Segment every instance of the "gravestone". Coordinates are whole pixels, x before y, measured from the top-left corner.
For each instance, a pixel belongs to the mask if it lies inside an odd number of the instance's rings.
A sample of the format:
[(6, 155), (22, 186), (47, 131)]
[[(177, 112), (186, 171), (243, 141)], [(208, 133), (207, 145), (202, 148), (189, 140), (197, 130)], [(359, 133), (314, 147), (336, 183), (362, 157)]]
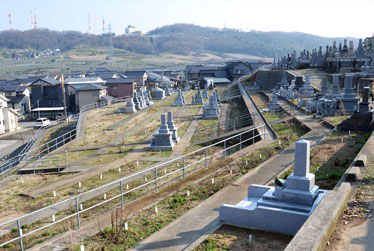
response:
[(166, 116), (165, 114), (161, 114), (161, 124), (159, 129), (157, 133), (153, 134), (150, 144), (147, 150), (156, 151), (160, 151), (172, 150), (175, 144), (172, 138), (172, 132), (170, 131), (166, 122)]
[(172, 134), (172, 138), (175, 143), (179, 142), (179, 139), (177, 131), (178, 129), (175, 125), (173, 120), (172, 113), (171, 111), (168, 111), (168, 120), (167, 122), (168, 128)]
[(135, 113), (136, 111), (135, 105), (132, 98), (130, 98), (126, 105), (126, 109), (125, 107), (126, 113)]
[(216, 89), (214, 90), (216, 99), (218, 104), (219, 104), (220, 107), (221, 105), (220, 98), (218, 92), (218, 90)]
[(276, 89), (273, 89), (272, 96), (272, 98), (270, 102), (269, 103), (269, 110), (272, 111), (280, 111), (280, 106), (278, 102), (276, 91)]
[(143, 109), (145, 107), (144, 104), (143, 100), (142, 99), (140, 94), (137, 94), (137, 98), (139, 105), (140, 109)]
[(147, 107), (147, 104), (144, 93), (142, 92), (140, 96), (142, 103), (142, 105), (144, 108)]
[(248, 187), (248, 196), (236, 205), (229, 205), (225, 204), (219, 208), (219, 220), (231, 225), (253, 229), (277, 232), (294, 236), (304, 223), (312, 213), (327, 193), (327, 191), (319, 189), (315, 184), (315, 176), (309, 172), (310, 146), (310, 142), (306, 140), (300, 140), (296, 142), (295, 153), (294, 172), (285, 180), (280, 179), (275, 183), (275, 187), (256, 185), (252, 185)]
[(344, 84), (344, 93), (342, 98), (341, 99), (341, 113), (344, 115), (348, 114), (350, 115), (354, 113), (354, 112), (358, 110), (358, 104), (359, 98), (356, 97), (355, 94), (353, 87), (353, 74), (347, 74), (345, 75)]
[(317, 102), (318, 104), (317, 100), (311, 99), (313, 100), (308, 100), (306, 103), (306, 108), (305, 110), (306, 114), (312, 114), (316, 112), (317, 110)]
[(322, 76), (321, 89), (319, 93), (319, 95), (323, 96), (327, 94), (328, 94), (329, 89), (328, 86), (327, 77), (324, 76), (323, 78)]
[(305, 98), (312, 97), (314, 94), (314, 90), (310, 83), (310, 76), (311, 75), (307, 74), (305, 76), (305, 83), (299, 90), (301, 96)]
[(205, 85), (203, 91), (203, 97), (204, 99), (208, 99), (208, 96), (207, 85)]
[(369, 104), (370, 88), (368, 87), (364, 87), (363, 90), (363, 94), (362, 101), (359, 106), (359, 112), (362, 113), (367, 112), (369, 111), (369, 107), (370, 103)]
[(178, 89), (178, 94), (173, 104), (171, 105), (176, 106), (181, 106), (185, 105), (184, 98), (182, 94), (182, 93), (181, 89)]
[(214, 97), (213, 95), (209, 97), (209, 103), (203, 107), (203, 118), (206, 119), (218, 119), (219, 117), (219, 107), (217, 103), (216, 105), (214, 101)]
[(135, 91), (133, 94), (133, 101), (135, 105), (136, 110), (140, 110), (141, 108), (141, 106), (137, 97), (137, 93)]
[(195, 96), (194, 95), (195, 101), (194, 105), (195, 104), (197, 105), (201, 105), (203, 104), (203, 100), (201, 95), (200, 88), (198, 88), (198, 90)]
[(298, 74), (295, 78), (295, 87), (293, 87), (297, 90), (299, 90), (303, 85), (304, 84), (303, 77), (299, 75)]

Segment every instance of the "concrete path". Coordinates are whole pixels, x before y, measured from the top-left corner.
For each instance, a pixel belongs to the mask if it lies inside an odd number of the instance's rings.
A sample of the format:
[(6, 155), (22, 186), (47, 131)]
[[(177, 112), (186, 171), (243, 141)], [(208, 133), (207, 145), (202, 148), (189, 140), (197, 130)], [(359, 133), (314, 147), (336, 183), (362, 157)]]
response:
[[(132, 250), (190, 250), (194, 248), (210, 234), (216, 231), (222, 224), (218, 219), (219, 214), (217, 209), (224, 204), (236, 204), (246, 197), (248, 186), (252, 184), (267, 184), (277, 175), (288, 168), (294, 162), (294, 152), (295, 144), (293, 144), (286, 149), (270, 159), (255, 169), (249, 172), (232, 185), (225, 188), (191, 210), (148, 238), (144, 240)], [(299, 116), (297, 117), (312, 130), (302, 137), (303, 138), (311, 141), (311, 146), (314, 146), (328, 134), (329, 130), (321, 125), (309, 116)]]

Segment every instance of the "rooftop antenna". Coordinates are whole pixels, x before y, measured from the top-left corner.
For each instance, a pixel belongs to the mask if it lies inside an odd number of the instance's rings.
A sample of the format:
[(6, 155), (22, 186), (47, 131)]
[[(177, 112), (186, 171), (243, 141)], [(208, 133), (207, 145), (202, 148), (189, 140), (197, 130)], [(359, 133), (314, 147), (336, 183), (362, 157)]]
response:
[(9, 31), (12, 31), (12, 24), (11, 17), (11, 13), (9, 13)]
[(103, 34), (105, 34), (105, 23), (104, 14), (103, 16), (103, 22), (102, 20), (103, 26)]
[(88, 29), (88, 33), (91, 33), (91, 28), (90, 15), (90, 11), (88, 14), (88, 22), (89, 24)]
[(34, 29), (37, 29), (37, 22), (35, 9), (34, 11)]

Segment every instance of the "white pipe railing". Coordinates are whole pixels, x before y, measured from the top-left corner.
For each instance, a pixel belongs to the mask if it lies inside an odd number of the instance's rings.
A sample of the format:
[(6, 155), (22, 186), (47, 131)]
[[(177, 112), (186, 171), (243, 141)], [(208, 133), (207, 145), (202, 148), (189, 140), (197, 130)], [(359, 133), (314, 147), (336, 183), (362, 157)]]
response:
[[(101, 186), (82, 193), (74, 197), (66, 199), (49, 206), (37, 210), (11, 220), (0, 223), (0, 227), (5, 227), (10, 228), (14, 227), (18, 228), (19, 236), (0, 244), (0, 248), (7, 244), (19, 240), (20, 242), (21, 250), (23, 250), (23, 245), (22, 238), (59, 223), (72, 217), (77, 216), (77, 226), (80, 227), (80, 221), (79, 214), (95, 208), (101, 205), (109, 202), (117, 198), (121, 198), (121, 206), (124, 207), (124, 195), (128, 194), (154, 183), (156, 193), (160, 185), (159, 181), (179, 172), (181, 172), (180, 176), (175, 177), (174, 180), (180, 177), (184, 179), (186, 175), (186, 169), (198, 165), (204, 162), (204, 167), (209, 168), (208, 160), (220, 155), (224, 158), (226, 158), (228, 150), (239, 146), (241, 151), (243, 143), (250, 142), (246, 144), (254, 144), (257, 137), (263, 134), (263, 139), (265, 136), (265, 126), (263, 123), (262, 125), (255, 127), (223, 140), (200, 149), (168, 161), (161, 163), (155, 165), (136, 172)], [(26, 233), (22, 233), (22, 221), (28, 221), (23, 224), (30, 224), (45, 218), (49, 217), (53, 214), (72, 208), (75, 208), (75, 212), (66, 216), (63, 218), (35, 229)], [(79, 203), (80, 203), (100, 195), (117, 187), (120, 187), (120, 193), (114, 196), (82, 210), (79, 209)], [(144, 175), (149, 175), (149, 173), (155, 173), (155, 178), (129, 190), (123, 192), (123, 181), (131, 182)], [(158, 176), (157, 171), (166, 166), (178, 161), (182, 161), (182, 167), (172, 171), (160, 177)], [(193, 157), (196, 153), (200, 153), (204, 157), (192, 163), (185, 165), (185, 159)], [(208, 149), (224, 144), (224, 148), (208, 156)], [(239, 142), (227, 147), (227, 142), (235, 139), (239, 139)], [(243, 139), (243, 135), (247, 134), (252, 132), (252, 135), (245, 139)], [(167, 184), (167, 180), (163, 185)]]

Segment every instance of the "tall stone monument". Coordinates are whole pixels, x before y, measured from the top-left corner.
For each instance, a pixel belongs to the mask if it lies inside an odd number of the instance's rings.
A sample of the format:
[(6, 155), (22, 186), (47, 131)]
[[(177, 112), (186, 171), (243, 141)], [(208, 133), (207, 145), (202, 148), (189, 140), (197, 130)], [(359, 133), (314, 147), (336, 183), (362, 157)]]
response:
[(173, 120), (172, 113), (171, 111), (168, 111), (168, 118), (167, 122), (168, 128), (172, 134), (172, 138), (175, 143), (179, 142), (180, 139), (177, 132), (178, 128), (175, 125)]
[(203, 98), (205, 99), (209, 98), (208, 97), (207, 84), (206, 86), (205, 84), (203, 91)]
[(137, 93), (135, 91), (133, 94), (133, 101), (135, 105), (136, 110), (138, 110), (142, 109), (141, 105), (137, 97)]
[(166, 116), (165, 114), (161, 114), (161, 124), (159, 129), (157, 133), (153, 134), (150, 144), (147, 150), (156, 151), (163, 151), (172, 150), (175, 144), (175, 143), (172, 138), (173, 132), (170, 131), (166, 122)]
[(269, 110), (272, 111), (280, 111), (280, 106), (278, 102), (277, 94), (276, 93), (276, 89), (273, 89), (272, 94), (272, 98), (270, 102), (269, 103)]
[(171, 105), (176, 106), (181, 106), (185, 105), (184, 98), (182, 92), (182, 90), (180, 89), (178, 89), (178, 94), (173, 104)]
[(218, 119), (219, 117), (219, 108), (218, 104), (215, 103), (214, 97), (213, 95), (209, 97), (209, 104), (205, 105), (204, 104), (203, 111), (203, 118), (206, 119)]
[(353, 74), (347, 74), (345, 75), (344, 84), (344, 93), (342, 98), (341, 99), (341, 113), (345, 115), (348, 114), (350, 115), (354, 113), (354, 112), (358, 110), (358, 104), (359, 98), (355, 96), (355, 93), (353, 87)]
[(312, 97), (314, 94), (314, 88), (311, 86), (310, 81), (310, 76), (311, 75), (307, 74), (305, 76), (305, 83), (299, 90), (301, 96), (305, 98), (308, 97)]
[(227, 224), (253, 229), (278, 232), (294, 236), (304, 223), (313, 212), (328, 191), (319, 189), (315, 184), (315, 176), (309, 172), (310, 146), (310, 142), (306, 140), (299, 140), (296, 144), (295, 153), (294, 172), (285, 180), (279, 180), (275, 187), (256, 185), (252, 185), (248, 187), (248, 197), (235, 205), (224, 205), (219, 208), (219, 220)]
[(126, 109), (125, 107), (126, 113), (135, 113), (136, 111), (135, 105), (132, 98), (130, 98), (126, 105)]

